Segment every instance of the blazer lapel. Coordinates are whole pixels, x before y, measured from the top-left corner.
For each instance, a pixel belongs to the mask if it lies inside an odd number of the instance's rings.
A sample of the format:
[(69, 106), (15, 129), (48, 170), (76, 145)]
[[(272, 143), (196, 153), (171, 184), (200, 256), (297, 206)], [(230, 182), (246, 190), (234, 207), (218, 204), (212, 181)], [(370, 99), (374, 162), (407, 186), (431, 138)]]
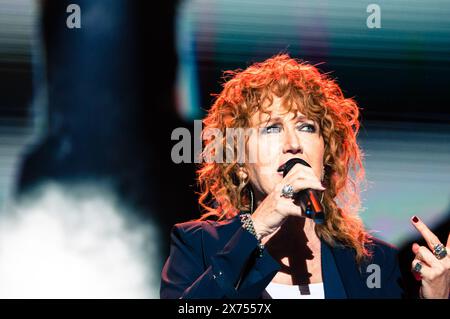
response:
[(262, 298), (267, 298), (266, 294), (265, 289), (275, 275), (281, 268), (279, 264), (273, 259), (267, 251), (264, 251), (263, 256), (259, 258), (259, 256), (249, 262), (253, 262), (254, 267), (249, 266), (250, 270), (246, 276), (239, 290), (239, 294), (241, 298), (258, 298), (262, 296)]
[(332, 251), (332, 248), (326, 244), (322, 239), (321, 242), (321, 255), (322, 275), (324, 286), (325, 299), (346, 299), (348, 295), (346, 291), (342, 280), (341, 275), (337, 267), (335, 258)]
[(356, 298), (364, 299), (365, 298), (370, 298), (370, 295), (368, 294), (368, 290), (363, 277), (359, 270), (355, 260), (355, 254), (353, 250), (347, 247), (338, 246), (330, 247), (330, 249), (336, 264), (336, 268), (340, 276), (347, 298), (353, 299)]
[[(362, 293), (368, 292), (363, 285), (362, 278), (356, 266), (355, 257), (350, 248), (341, 247), (331, 247), (323, 241), (321, 241), (321, 255), (322, 273), (324, 285), (325, 299), (366, 298)], [(268, 294), (265, 292), (265, 288), (280, 269), (280, 265), (265, 250), (263, 257), (254, 259), (252, 268), (250, 264), (250, 270), (246, 275), (239, 290), (239, 296), (242, 298), (253, 298), (257, 297), (268, 298)]]

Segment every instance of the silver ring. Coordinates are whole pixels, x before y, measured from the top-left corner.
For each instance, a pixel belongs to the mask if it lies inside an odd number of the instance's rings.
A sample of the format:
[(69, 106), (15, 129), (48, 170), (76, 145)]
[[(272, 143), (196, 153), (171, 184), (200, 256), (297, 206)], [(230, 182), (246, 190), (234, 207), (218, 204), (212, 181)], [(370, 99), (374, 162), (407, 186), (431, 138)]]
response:
[(284, 185), (281, 191), (281, 196), (287, 198), (293, 198), (294, 192), (293, 187), (291, 185), (287, 184), (285, 185)]
[(437, 244), (436, 244), (433, 249), (433, 253), (437, 259), (441, 260), (447, 256), (447, 251), (445, 246), (441, 243)]
[(422, 268), (422, 264), (419, 262), (417, 262), (413, 268), (413, 271), (420, 274)]

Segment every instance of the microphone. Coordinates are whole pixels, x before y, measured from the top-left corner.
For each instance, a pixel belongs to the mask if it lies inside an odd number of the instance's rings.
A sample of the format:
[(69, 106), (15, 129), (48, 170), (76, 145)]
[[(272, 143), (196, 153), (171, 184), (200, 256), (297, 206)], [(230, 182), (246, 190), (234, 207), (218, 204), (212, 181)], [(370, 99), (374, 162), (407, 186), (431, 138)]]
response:
[[(322, 224), (324, 221), (324, 210), (319, 199), (320, 197), (318, 191), (310, 189), (306, 189), (299, 192), (295, 193), (293, 197), (294, 201), (299, 201), (304, 209), (306, 216), (314, 220), (318, 224)], [(308, 167), (311, 167), (307, 162), (302, 159), (298, 158), (292, 158), (279, 168), (278, 171), (283, 171), (283, 177), (285, 177), (292, 168), (297, 164), (301, 164)]]

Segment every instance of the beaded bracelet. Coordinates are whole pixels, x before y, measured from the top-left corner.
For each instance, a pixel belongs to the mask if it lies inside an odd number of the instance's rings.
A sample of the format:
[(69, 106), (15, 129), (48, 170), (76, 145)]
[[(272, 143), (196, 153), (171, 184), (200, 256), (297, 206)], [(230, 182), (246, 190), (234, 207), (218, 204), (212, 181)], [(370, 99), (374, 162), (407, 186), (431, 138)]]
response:
[(258, 253), (259, 257), (262, 257), (264, 248), (264, 246), (261, 242), (261, 236), (256, 233), (251, 216), (249, 213), (245, 213), (239, 215), (242, 225), (242, 227), (248, 231), (253, 235), (254, 235), (258, 242)]

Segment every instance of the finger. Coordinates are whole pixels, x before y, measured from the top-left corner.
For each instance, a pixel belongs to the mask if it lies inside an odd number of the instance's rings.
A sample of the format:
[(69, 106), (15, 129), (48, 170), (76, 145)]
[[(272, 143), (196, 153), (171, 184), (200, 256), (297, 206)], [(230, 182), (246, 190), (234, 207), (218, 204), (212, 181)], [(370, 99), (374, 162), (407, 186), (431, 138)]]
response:
[(447, 249), (449, 249), (450, 251), (450, 231), (448, 236), (446, 245)]
[(418, 253), (420, 247), (421, 246), (416, 243), (413, 243), (412, 248), (413, 253), (416, 254)]
[(318, 186), (322, 186), (319, 188), (323, 188), (324, 186), (321, 182), (319, 178), (318, 178), (314, 175), (294, 175), (282, 182), (293, 185), (294, 184), (298, 184), (299, 182), (304, 181), (308, 183), (313, 183), (317, 185)]
[(430, 267), (438, 269), (442, 268), (442, 266), (440, 262), (427, 247), (423, 246), (420, 246), (416, 255), (416, 259), (419, 259), (426, 263)]
[(413, 243), (412, 247), (412, 251), (414, 254), (416, 259), (423, 261), (423, 258), (419, 251), (419, 250), (421, 246), (416, 243)]
[(294, 193), (296, 193), (305, 189), (310, 189), (308, 188), (315, 189), (320, 191), (324, 191), (325, 189), (318, 180), (309, 180), (303, 179), (301, 180), (297, 180), (292, 182), (292, 184), (290, 184), (293, 188), (294, 189)]
[(411, 268), (411, 272), (416, 280), (418, 281), (422, 280), (422, 276), (421, 276), (420, 272), (416, 271), (415, 268), (416, 264), (422, 262), (418, 259), (416, 258), (412, 261)]
[(316, 185), (322, 186), (321, 182), (315, 175), (307, 174), (295, 174), (291, 176), (287, 176), (280, 181), (281, 186), (282, 185), (292, 185), (300, 183), (298, 182), (300, 181), (304, 181), (308, 183), (312, 182), (318, 184)]
[(293, 183), (299, 181), (305, 180), (306, 181), (317, 182), (318, 184), (323, 186), (318, 178), (314, 176), (293, 176), (286, 182), (291, 183)]
[[(412, 262), (411, 266), (412, 266), (411, 270), (412, 272), (416, 277), (417, 280), (417, 275), (420, 276), (420, 279), (429, 278), (430, 278), (431, 272), (431, 268), (427, 265), (425, 264), (421, 261), (417, 259), (414, 259)], [(417, 264), (419, 263), (421, 265), (420, 268), (417, 268)]]
[(298, 176), (305, 177), (318, 178), (315, 174), (312, 168), (303, 165), (297, 164), (299, 165), (294, 165), (292, 168), (285, 177), (286, 178), (290, 179), (291, 177)]
[(434, 250), (434, 246), (440, 243), (440, 242), (437, 236), (428, 228), (426, 224), (421, 221), (417, 216), (413, 216), (411, 219), (412, 222), (415, 227), (421, 234), (424, 238), (426, 240), (427, 244), (431, 250)]

